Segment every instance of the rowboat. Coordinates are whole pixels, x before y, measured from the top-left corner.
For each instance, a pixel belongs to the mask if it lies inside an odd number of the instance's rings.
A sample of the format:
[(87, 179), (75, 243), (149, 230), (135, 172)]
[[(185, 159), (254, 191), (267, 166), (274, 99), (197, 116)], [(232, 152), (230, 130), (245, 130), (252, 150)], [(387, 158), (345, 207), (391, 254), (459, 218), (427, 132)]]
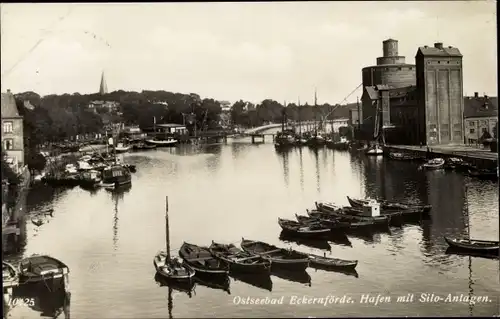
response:
[(329, 214), (323, 213), (316, 211), (307, 211), (309, 216), (305, 216), (296, 214), (296, 218), (299, 223), (313, 225), (321, 225), (327, 227), (331, 230), (349, 227), (350, 223), (349, 222), (341, 221), (341, 219), (333, 216)]
[(283, 230), (284, 231), (296, 236), (305, 237), (324, 237), (330, 233), (331, 229), (320, 224), (313, 224), (315, 223), (308, 224), (300, 223), (296, 221), (286, 219), (278, 218), (278, 223)]
[(331, 258), (324, 256), (320, 256), (312, 254), (309, 254), (310, 266), (313, 268), (318, 268), (322, 269), (324, 268), (339, 269), (337, 268), (343, 269), (347, 269), (351, 270), (356, 268), (358, 261), (356, 260), (346, 260), (335, 258)]
[(243, 250), (249, 253), (263, 258), (270, 261), (272, 265), (272, 267), (293, 269), (296, 270), (305, 270), (309, 264), (309, 260), (307, 255), (302, 253), (297, 252), (290, 249), (279, 248), (273, 245), (258, 241), (248, 240), (242, 238), (241, 246)]
[(182, 263), (176, 258), (172, 258), (169, 260), (166, 251), (160, 251), (154, 256), (153, 263), (158, 274), (168, 279), (177, 280), (189, 280), (195, 275), (195, 271), (187, 265)]
[(430, 160), (426, 163), (425, 163), (421, 166), (423, 169), (432, 170), (436, 170), (444, 168), (445, 160), (441, 158), (435, 158)]
[(385, 215), (375, 216), (374, 217), (370, 216), (363, 216), (356, 214), (350, 214), (348, 213), (354, 210), (352, 207), (343, 207), (341, 210), (333, 209), (327, 204), (319, 203), (315, 202), (316, 206), (319, 211), (328, 213), (334, 216), (343, 218), (348, 221), (361, 222), (365, 221), (369, 222), (373, 222), (374, 225), (388, 225), (390, 221), (390, 216)]
[(69, 269), (64, 263), (57, 259), (46, 255), (36, 255), (36, 254), (21, 260), (19, 267), (19, 273), (20, 281), (27, 282), (38, 282), (50, 278), (52, 279), (63, 278), (63, 276), (69, 273)]
[(229, 270), (232, 272), (255, 273), (269, 273), (271, 268), (271, 262), (259, 256), (253, 255), (245, 251), (244, 251), (232, 244), (221, 244), (213, 241), (209, 249), (214, 256), (229, 265)]
[(374, 221), (367, 220), (363, 221), (357, 220), (348, 220), (350, 221), (343, 220), (337, 216), (330, 214), (322, 212), (314, 211), (308, 211), (307, 212), (310, 217), (318, 219), (323, 223), (331, 223), (338, 226), (334, 228), (345, 229), (360, 229), (369, 227), (373, 227), (375, 225)]
[(2, 279), (3, 287), (10, 287), (16, 284), (16, 283), (18, 279), (18, 273), (14, 266), (7, 262), (2, 261)]
[(145, 141), (145, 142), (152, 145), (156, 145), (157, 147), (168, 146), (173, 146), (177, 144), (178, 142), (178, 141), (174, 139), (160, 140), (153, 139), (149, 139)]
[(123, 153), (127, 152), (131, 149), (131, 145), (126, 145), (126, 146), (122, 143), (118, 143), (116, 147), (115, 146), (115, 151), (118, 153)]
[(499, 241), (478, 240), (472, 239), (467, 239), (451, 238), (444, 236), (445, 241), (447, 242), (449, 246), (455, 248), (468, 251), (473, 251), (485, 253), (493, 253), (497, 255), (499, 254)]
[(227, 275), (229, 271), (229, 266), (225, 263), (218, 259), (213, 256), (210, 251), (208, 247), (202, 247), (192, 244), (184, 242), (179, 251), (180, 257), (184, 259), (184, 263), (194, 270), (198, 273), (216, 275)]
[(388, 154), (388, 156), (389, 158), (394, 160), (407, 161), (419, 160), (422, 159), (421, 157), (409, 155), (402, 153), (392, 152)]
[[(429, 205), (420, 205), (408, 203), (396, 202), (392, 202), (385, 200), (376, 200), (380, 203), (382, 210), (382, 214), (384, 210), (403, 210), (415, 212), (429, 212), (433, 206)], [(367, 204), (368, 204), (369, 200), (364, 199), (355, 199), (347, 196), (349, 203), (352, 207), (362, 207)]]

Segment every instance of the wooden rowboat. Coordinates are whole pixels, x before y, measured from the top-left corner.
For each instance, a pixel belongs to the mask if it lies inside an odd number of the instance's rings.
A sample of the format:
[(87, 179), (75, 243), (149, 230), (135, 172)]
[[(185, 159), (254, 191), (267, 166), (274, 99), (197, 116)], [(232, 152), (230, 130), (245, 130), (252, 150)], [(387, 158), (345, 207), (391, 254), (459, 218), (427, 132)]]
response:
[(445, 241), (447, 242), (450, 247), (467, 251), (473, 251), (487, 253), (492, 253), (499, 254), (499, 241), (478, 240), (472, 239), (467, 239), (451, 238), (444, 236)]
[(229, 271), (229, 266), (224, 262), (214, 257), (210, 251), (208, 247), (203, 247), (188, 243), (184, 242), (179, 251), (180, 257), (184, 259), (185, 264), (186, 264), (193, 269), (198, 273), (216, 275), (227, 275)]
[(228, 264), (231, 272), (254, 273), (270, 273), (271, 267), (271, 261), (264, 259), (260, 256), (253, 255), (245, 251), (244, 251), (232, 244), (222, 244), (212, 241), (210, 248), (209, 246), (210, 251), (215, 257)]
[(325, 256), (321, 256), (310, 254), (309, 253), (310, 265), (313, 268), (318, 268), (322, 269), (324, 268), (339, 269), (339, 268), (347, 270), (351, 270), (356, 268), (358, 261), (356, 260), (346, 260), (335, 258), (330, 258)]
[(320, 224), (314, 223), (306, 224), (291, 220), (286, 219), (278, 218), (278, 223), (282, 229), (284, 231), (296, 236), (305, 237), (324, 237), (330, 233), (331, 229)]
[(157, 273), (168, 279), (175, 280), (189, 280), (195, 275), (195, 271), (187, 265), (182, 263), (175, 258), (168, 259), (168, 255), (165, 251), (161, 251), (155, 255), (153, 262)]
[(249, 240), (242, 238), (241, 246), (243, 250), (257, 256), (260, 256), (265, 259), (270, 261), (272, 263), (272, 267), (277, 268), (284, 268), (296, 270), (305, 270), (309, 265), (309, 259), (307, 255), (302, 253), (297, 252), (290, 249), (279, 248), (273, 245), (258, 241)]
[(373, 217), (369, 216), (364, 216), (348, 214), (348, 212), (352, 210), (352, 207), (344, 207), (340, 210), (336, 209), (336, 207), (331, 207), (330, 205), (321, 203), (315, 203), (318, 210), (332, 215), (338, 217), (342, 218), (345, 220), (356, 222), (361, 222), (365, 221), (369, 222), (373, 222), (374, 225), (389, 225), (390, 220), (390, 216), (384, 215), (377, 216)]
[[(385, 200), (377, 200), (380, 204), (383, 211), (405, 210), (411, 212), (427, 212), (431, 210), (432, 206), (430, 205), (422, 205), (407, 203), (396, 202), (392, 202)], [(359, 207), (363, 207), (364, 205), (368, 204), (368, 200), (359, 199), (355, 199), (348, 196), (347, 197), (350, 205), (355, 208)]]
[(57, 279), (58, 278), (63, 278), (63, 276), (69, 273), (69, 269), (64, 263), (57, 259), (46, 255), (36, 255), (36, 254), (21, 260), (19, 267), (19, 272), (20, 280), (24, 282), (37, 282), (51, 278)]

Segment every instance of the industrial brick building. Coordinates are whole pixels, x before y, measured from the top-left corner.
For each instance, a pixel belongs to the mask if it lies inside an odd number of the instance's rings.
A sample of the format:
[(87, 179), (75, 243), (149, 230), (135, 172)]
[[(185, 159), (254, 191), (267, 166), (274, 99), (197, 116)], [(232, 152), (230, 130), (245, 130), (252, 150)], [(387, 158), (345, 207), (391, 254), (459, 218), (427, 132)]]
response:
[[(363, 68), (363, 84), (362, 107), (360, 118), (362, 124), (360, 134), (365, 140), (372, 140), (378, 136), (382, 136), (386, 142), (391, 144), (428, 145), (459, 143), (464, 143), (462, 56), (459, 50), (450, 46), (445, 48), (442, 43), (435, 43), (434, 47), (425, 46), (418, 48), (415, 58), (416, 65), (404, 64), (404, 57), (398, 56), (397, 41), (390, 39), (383, 42), (384, 56), (377, 59), (377, 63), (389, 63), (387, 69), (378, 66)], [(397, 63), (401, 66), (395, 70), (391, 69)], [(400, 71), (399, 75), (389, 76), (396, 71)], [(380, 76), (370, 76), (379, 72)]]

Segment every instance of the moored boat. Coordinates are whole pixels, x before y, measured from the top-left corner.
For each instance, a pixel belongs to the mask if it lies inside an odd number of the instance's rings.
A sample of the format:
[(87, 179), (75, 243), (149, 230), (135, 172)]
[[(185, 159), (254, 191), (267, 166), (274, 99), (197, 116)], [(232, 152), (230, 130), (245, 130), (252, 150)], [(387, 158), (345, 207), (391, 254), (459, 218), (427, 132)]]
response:
[(278, 223), (283, 231), (287, 232), (295, 236), (306, 237), (324, 237), (328, 235), (331, 231), (331, 229), (320, 224), (306, 224), (291, 220), (286, 219), (278, 218)]
[(217, 258), (228, 264), (230, 272), (255, 273), (269, 273), (271, 268), (271, 262), (259, 256), (253, 255), (245, 251), (244, 251), (232, 244), (221, 244), (213, 241), (209, 248), (211, 253)]
[(421, 166), (423, 169), (432, 170), (436, 170), (444, 168), (445, 160), (441, 158), (433, 158), (428, 161)]
[(118, 153), (123, 153), (127, 152), (131, 149), (131, 145), (125, 145), (122, 143), (118, 143), (116, 147), (115, 146), (115, 151)]
[(422, 158), (422, 157), (411, 155), (403, 153), (395, 152), (390, 152), (388, 155), (389, 158), (395, 160), (406, 161), (421, 160)]
[(372, 220), (362, 220), (364, 221), (357, 220), (347, 219), (328, 213), (317, 211), (309, 211), (308, 209), (307, 214), (311, 217), (319, 220), (326, 225), (330, 224), (333, 229), (337, 229), (341, 230), (346, 229), (362, 229), (375, 226), (375, 222)]
[(366, 151), (366, 155), (371, 156), (382, 156), (383, 154), (383, 150), (378, 144), (374, 146), (367, 149)]
[(158, 274), (166, 278), (173, 280), (190, 280), (195, 275), (195, 271), (187, 265), (180, 262), (177, 258), (173, 258), (169, 259), (170, 256), (164, 251), (161, 251), (156, 254), (154, 258), (153, 263)]
[(54, 279), (62, 278), (69, 273), (69, 268), (61, 261), (55, 258), (45, 255), (33, 255), (22, 260), (21, 261), (19, 267), (19, 274), (20, 280), (27, 283), (32, 282), (39, 282), (45, 280), (49, 278)]
[(174, 139), (159, 140), (157, 139), (147, 139), (146, 142), (147, 144), (154, 145), (157, 147), (164, 147), (175, 146), (178, 142), (178, 140)]
[(148, 144), (144, 142), (138, 142), (133, 145), (133, 149), (136, 150), (143, 150), (154, 149), (158, 146), (155, 144)]
[(128, 168), (122, 165), (118, 164), (114, 164), (105, 168), (102, 173), (102, 184), (104, 187), (117, 188), (121, 186), (131, 184), (131, 174)]
[[(433, 206), (430, 205), (424, 205), (408, 203), (396, 202), (392, 202), (385, 200), (377, 200), (380, 204), (382, 211), (387, 210), (403, 210), (419, 212), (429, 212)], [(355, 199), (347, 196), (349, 203), (352, 207), (357, 207), (361, 208), (368, 203), (370, 199)]]
[(499, 255), (499, 241), (479, 240), (463, 238), (452, 238), (444, 236), (445, 241), (447, 242), (450, 247), (458, 249), (465, 251), (473, 251), (477, 252), (494, 254)]
[(100, 173), (96, 170), (88, 170), (90, 171), (85, 171), (81, 173), (80, 178), (80, 186), (83, 188), (88, 188), (93, 189), (99, 187), (100, 187), (102, 180), (100, 176)]
[(184, 242), (179, 250), (179, 254), (181, 258), (183, 258), (184, 262), (198, 273), (204, 274), (217, 275), (227, 275), (229, 271), (229, 266), (224, 262), (213, 256), (208, 247), (203, 247), (188, 243)]
[(350, 214), (348, 213), (355, 209), (351, 207), (344, 207), (340, 210), (336, 209), (331, 209), (328, 204), (319, 203), (315, 203), (317, 208), (319, 211), (328, 213), (334, 216), (342, 218), (349, 221), (361, 222), (365, 221), (369, 222), (373, 222), (374, 225), (381, 225), (388, 226), (390, 221), (390, 216), (386, 215), (380, 215), (380, 205), (376, 202), (371, 202), (366, 208), (365, 214)]
[(305, 270), (309, 264), (309, 260), (306, 254), (300, 253), (289, 249), (279, 248), (273, 245), (258, 241), (249, 240), (242, 238), (241, 246), (243, 250), (251, 254), (260, 256), (265, 259), (270, 261), (273, 268), (284, 268), (298, 270)]
[(318, 268), (322, 269), (324, 268), (337, 269), (352, 270), (356, 268), (358, 261), (356, 260), (348, 260), (333, 258), (326, 257), (326, 253), (324, 256), (320, 256), (312, 254), (308, 254), (310, 261), (310, 266), (313, 268)]
[(11, 264), (7, 262), (2, 261), (2, 280), (3, 286), (4, 288), (11, 287), (17, 284), (18, 278), (19, 278), (18, 273), (14, 266)]

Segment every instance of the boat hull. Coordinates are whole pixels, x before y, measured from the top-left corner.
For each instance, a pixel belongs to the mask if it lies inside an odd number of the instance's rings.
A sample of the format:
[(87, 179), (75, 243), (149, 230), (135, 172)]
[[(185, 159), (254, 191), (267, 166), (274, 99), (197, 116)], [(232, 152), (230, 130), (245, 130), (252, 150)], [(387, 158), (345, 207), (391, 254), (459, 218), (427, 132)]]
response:
[[(229, 273), (229, 268), (227, 264), (222, 262), (218, 259), (213, 256), (210, 251), (207, 247), (202, 247), (187, 243), (184, 243), (181, 247), (179, 251), (179, 256), (183, 259), (183, 263), (188, 266), (192, 269), (198, 274), (204, 274), (214, 276), (225, 276)], [(207, 267), (207, 262), (209, 263)], [(205, 263), (200, 262), (204, 261)]]
[(168, 280), (185, 281), (191, 281), (194, 276), (196, 272), (193, 269), (186, 265), (182, 265), (186, 271), (186, 273), (182, 274), (168, 273), (163, 270), (162, 263), (158, 255), (153, 259), (153, 264), (157, 273), (163, 277)]
[(154, 145), (157, 147), (171, 147), (175, 146), (178, 142), (177, 140), (169, 140), (165, 141), (157, 140), (146, 140), (145, 142), (150, 145)]
[(444, 238), (450, 247), (455, 249), (459, 249), (463, 251), (470, 251), (474, 252), (494, 254), (499, 255), (499, 241), (485, 241), (462, 239), (450, 238), (445, 236)]
[[(306, 254), (299, 253), (294, 251), (276, 247), (265, 243), (242, 239), (241, 246), (243, 250), (253, 255), (259, 256), (266, 260), (270, 260), (272, 269), (283, 269), (299, 271), (305, 271), (309, 265), (309, 259)], [(261, 246), (259, 250), (254, 247), (258, 245)]]
[(357, 267), (358, 261), (356, 260), (344, 260), (340, 259), (323, 257), (314, 255), (309, 255), (310, 259), (310, 266), (314, 268), (334, 269), (353, 270)]

